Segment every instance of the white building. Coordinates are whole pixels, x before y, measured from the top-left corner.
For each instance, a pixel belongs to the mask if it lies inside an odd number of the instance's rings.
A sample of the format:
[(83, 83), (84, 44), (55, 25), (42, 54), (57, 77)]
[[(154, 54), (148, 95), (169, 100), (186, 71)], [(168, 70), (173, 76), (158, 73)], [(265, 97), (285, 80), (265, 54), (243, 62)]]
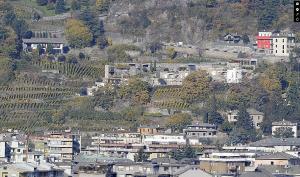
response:
[(186, 138), (185, 140), (184, 135), (178, 134), (179, 135), (169, 134), (156, 134), (152, 135), (143, 135), (142, 143), (146, 145), (155, 144), (180, 144), (185, 145), (186, 143)]
[(287, 121), (283, 119), (282, 121), (277, 122), (273, 122), (272, 125), (272, 135), (276, 135), (275, 134), (274, 132), (279, 128), (291, 128), (293, 132), (293, 136), (295, 137), (299, 136), (298, 135), (297, 129), (298, 125), (297, 123), (293, 123), (289, 121)]
[(243, 77), (242, 74), (242, 69), (234, 68), (232, 69), (228, 69), (226, 75), (226, 82), (229, 83), (239, 83), (241, 82)]
[(93, 146), (101, 144), (136, 144), (140, 144), (141, 142), (141, 134), (139, 133), (104, 133), (100, 135), (92, 137), (92, 143), (91, 143)]
[[(252, 108), (248, 109), (247, 110), (247, 111), (250, 115), (251, 119), (252, 117), (253, 126), (257, 129), (261, 128), (260, 127), (260, 125), (263, 121), (264, 117), (264, 113), (258, 111), (254, 109), (250, 109)], [(235, 110), (227, 112), (227, 118), (228, 122), (235, 123), (237, 121), (238, 111), (239, 110)]]
[(289, 56), (290, 51), (293, 50), (293, 49), (295, 45), (295, 35), (291, 33), (287, 34), (283, 33), (283, 34), (276, 33), (271, 36), (271, 39), (272, 51), (275, 56)]

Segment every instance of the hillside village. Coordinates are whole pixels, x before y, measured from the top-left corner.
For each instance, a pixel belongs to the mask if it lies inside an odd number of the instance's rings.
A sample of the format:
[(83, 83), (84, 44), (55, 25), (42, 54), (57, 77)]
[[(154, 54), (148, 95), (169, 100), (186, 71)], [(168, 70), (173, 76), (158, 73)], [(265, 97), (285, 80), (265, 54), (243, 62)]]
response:
[(54, 177), (92, 177), (96, 176), (111, 177), (230, 177), (268, 177), (299, 176), (300, 158), (300, 117), (299, 86), (300, 32), (299, 24), (292, 22), (292, 2), (283, 0), (278, 1), (188, 0), (37, 0), (0, 0), (0, 176), (7, 177), (39, 176)]

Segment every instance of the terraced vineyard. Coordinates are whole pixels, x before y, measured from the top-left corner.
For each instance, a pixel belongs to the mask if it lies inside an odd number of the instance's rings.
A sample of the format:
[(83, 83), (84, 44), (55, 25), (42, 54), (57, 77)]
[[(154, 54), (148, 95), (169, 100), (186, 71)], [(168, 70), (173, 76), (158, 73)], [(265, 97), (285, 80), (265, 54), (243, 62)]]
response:
[(33, 62), (31, 63), (35, 66), (39, 66), (41, 69), (46, 70), (58, 70), (60, 74), (63, 74), (67, 76), (80, 77), (85, 77), (98, 78), (103, 75), (104, 70), (102, 69), (104, 68), (97, 68), (95, 67), (82, 65), (76, 64), (65, 63), (57, 62), (40, 61), (38, 62)]
[(167, 101), (160, 101), (154, 102), (154, 104), (155, 106), (160, 108), (175, 109), (182, 110), (187, 109), (191, 106), (188, 103), (180, 101), (181, 100), (169, 100)]
[(181, 88), (179, 87), (160, 87), (155, 90), (154, 95), (153, 95), (155, 99), (166, 99), (166, 98), (168, 99), (176, 97), (176, 98), (180, 98), (180, 96), (182, 93)]

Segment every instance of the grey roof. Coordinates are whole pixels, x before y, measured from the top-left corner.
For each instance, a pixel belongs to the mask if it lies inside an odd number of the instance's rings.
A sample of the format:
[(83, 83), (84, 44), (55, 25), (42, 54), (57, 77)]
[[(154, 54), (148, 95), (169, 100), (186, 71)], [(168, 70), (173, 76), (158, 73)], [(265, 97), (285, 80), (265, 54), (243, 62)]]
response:
[(254, 147), (263, 147), (280, 146), (300, 146), (300, 138), (284, 138), (286, 139), (278, 138), (266, 138), (268, 139), (263, 139), (249, 144), (249, 146)]
[[(262, 112), (257, 111), (257, 110), (252, 108), (248, 108), (247, 111), (250, 115), (264, 115), (264, 113)], [(238, 112), (238, 110), (233, 110), (232, 109), (231, 114), (237, 114)]]
[(162, 158), (155, 158), (151, 160), (152, 162), (157, 163), (178, 163), (178, 161), (172, 158), (166, 158), (160, 157)]
[(67, 43), (65, 39), (63, 38), (32, 38), (30, 39), (22, 39), (24, 43), (34, 43), (41, 44), (39, 43), (43, 44), (41, 43), (52, 44), (63, 44)]
[(265, 170), (255, 170), (257, 171), (250, 172), (246, 172), (240, 175), (240, 177), (275, 177), (273, 174)]
[(265, 155), (263, 155), (259, 157), (255, 158), (257, 159), (262, 160), (278, 160), (276, 159), (285, 160), (296, 159), (298, 158), (294, 156), (283, 152), (276, 152), (278, 153), (273, 153)]
[(258, 169), (268, 171), (269, 173), (278, 174), (285, 174), (294, 175), (298, 174), (299, 176), (300, 172), (300, 166), (298, 165), (289, 165), (288, 167), (280, 165), (262, 165), (264, 166), (259, 166)]

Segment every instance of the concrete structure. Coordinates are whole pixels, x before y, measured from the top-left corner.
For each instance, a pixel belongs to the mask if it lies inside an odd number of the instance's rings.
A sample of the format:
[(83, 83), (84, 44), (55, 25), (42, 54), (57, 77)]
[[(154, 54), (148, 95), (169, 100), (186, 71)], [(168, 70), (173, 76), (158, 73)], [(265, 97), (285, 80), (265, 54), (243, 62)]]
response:
[(150, 126), (144, 125), (146, 126), (142, 126), (138, 127), (138, 128), (137, 132), (143, 135), (154, 134), (158, 134), (160, 132), (161, 128), (158, 126)]
[(189, 125), (183, 130), (184, 134), (187, 139), (193, 139), (210, 138), (215, 138), (217, 134), (217, 126), (211, 124), (203, 123), (201, 124)]
[(104, 133), (106, 134), (101, 134), (98, 136), (96, 136), (92, 137), (92, 145), (96, 146), (102, 144), (140, 144), (142, 140), (140, 139), (142, 138), (140, 133)]
[(76, 147), (76, 141), (75, 136), (69, 133), (52, 132), (50, 133), (49, 134), (47, 140), (47, 145), (48, 149), (47, 156), (54, 162), (71, 161), (73, 158), (74, 152), (75, 154), (74, 150)]
[(295, 35), (291, 33), (276, 33), (271, 36), (272, 40), (272, 44), (271, 42), (272, 48), (272, 53), (276, 56), (289, 56), (290, 51), (295, 47)]
[[(253, 122), (253, 126), (257, 129), (261, 128), (260, 127), (260, 125), (263, 121), (264, 117), (264, 113), (258, 111), (254, 109), (250, 109), (252, 108), (248, 109), (247, 108), (247, 112), (250, 114), (250, 118), (251, 117)], [(235, 123), (237, 120), (238, 110), (235, 110), (227, 112), (227, 118), (228, 122)]]
[(271, 45), (271, 38), (272, 32), (259, 32), (257, 36), (256, 35), (256, 40), (257, 48), (259, 52), (269, 53), (272, 51), (270, 50), (272, 46)]
[(37, 164), (29, 163), (15, 163), (13, 164), (1, 164), (0, 167), (0, 176), (3, 177), (64, 177), (64, 170), (63, 170), (59, 168), (54, 165), (46, 163)]
[[(261, 151), (268, 152), (280, 152), (295, 151), (299, 151), (300, 147), (300, 138), (284, 138), (286, 139), (278, 138), (265, 138), (267, 139), (263, 139), (256, 142), (251, 143), (245, 147), (246, 149), (251, 150)], [(235, 149), (239, 147), (233, 147)]]
[(146, 145), (154, 144), (159, 145), (166, 144), (164, 145), (173, 144), (177, 144), (186, 145), (186, 138), (185, 140), (184, 135), (166, 134), (157, 134), (153, 135), (143, 135), (143, 138), (142, 143)]
[(279, 165), (283, 166), (292, 165), (300, 165), (300, 160), (299, 158), (289, 154), (282, 152), (276, 152), (278, 153), (273, 153), (261, 156), (256, 158), (255, 161), (255, 166), (268, 165)]
[(272, 124), (272, 134), (274, 137), (275, 133), (274, 133), (278, 128), (291, 129), (293, 133), (293, 137), (298, 137), (298, 125), (297, 123), (293, 123), (289, 121), (287, 121), (283, 119), (282, 121), (274, 122)]
[(60, 53), (62, 54), (64, 52), (63, 49), (66, 45), (66, 43), (65, 39), (61, 38), (33, 38), (29, 39), (23, 39), (23, 49), (26, 51), (30, 52), (33, 50), (39, 49), (38, 48), (39, 45), (42, 48), (43, 52), (46, 52), (48, 46), (50, 45), (53, 47), (53, 51), (56, 53)]
[(113, 166), (113, 171), (116, 175), (118, 177), (130, 176), (153, 177), (163, 176), (182, 177), (212, 177), (212, 175), (199, 169), (199, 166), (195, 165), (193, 165), (174, 163), (132, 163), (130, 164), (117, 164)]
[(5, 162), (9, 162), (10, 160), (10, 149), (7, 143), (5, 142), (0, 142), (0, 161)]
[(229, 83), (239, 83), (241, 82), (243, 77), (242, 73), (242, 69), (236, 68), (232, 68), (234, 69), (228, 69), (226, 75), (226, 82)]

